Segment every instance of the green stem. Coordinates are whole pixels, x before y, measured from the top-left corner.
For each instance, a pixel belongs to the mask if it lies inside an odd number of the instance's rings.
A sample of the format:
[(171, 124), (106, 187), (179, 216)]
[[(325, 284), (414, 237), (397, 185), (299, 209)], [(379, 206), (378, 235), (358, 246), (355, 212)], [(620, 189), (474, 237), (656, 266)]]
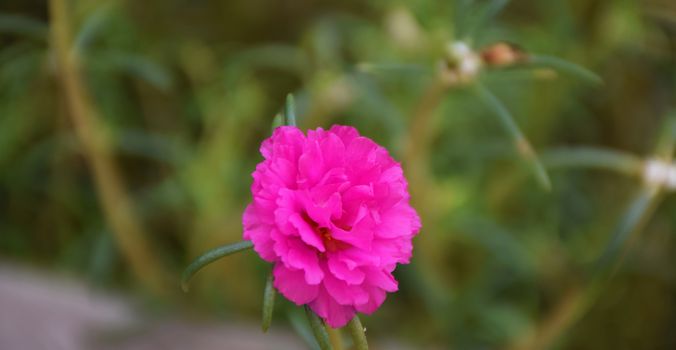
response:
[(368, 350), (368, 345), (365, 333), (365, 329), (362, 325), (358, 316), (357, 315), (348, 323), (348, 327), (352, 337), (354, 344), (356, 350)]
[(262, 328), (263, 332), (267, 332), (269, 328), (272, 321), (272, 317), (274, 308), (274, 303), (276, 294), (275, 290), (273, 286), (273, 275), (271, 271), (268, 275), (264, 292), (263, 305), (262, 324)]
[(604, 84), (602, 78), (593, 72), (581, 66), (557, 57), (541, 55), (532, 55), (529, 57), (528, 64), (547, 66), (560, 71), (570, 74), (590, 83), (598, 85)]
[(284, 115), (284, 124), (290, 126), (297, 126), (296, 119), (295, 101), (293, 95), (294, 94), (288, 94), (286, 98), (285, 110)]
[(551, 190), (551, 182), (548, 173), (528, 140), (520, 129), (509, 111), (501, 101), (488, 89), (484, 85), (477, 81), (475, 85), (475, 89), (478, 95), (481, 99), (497, 117), (513, 141), (516, 148), (520, 155), (529, 163), (536, 178), (546, 190)]
[(138, 280), (158, 295), (165, 295), (165, 270), (152, 247), (152, 243), (146, 239), (147, 235), (124, 183), (115, 155), (116, 150), (110, 136), (110, 129), (103, 114), (97, 106), (89, 88), (80, 57), (74, 52), (71, 31), (72, 11), (69, 7), (71, 2), (66, 0), (49, 0), (50, 26), (50, 42), (62, 88), (62, 92), (68, 108), (70, 120), (76, 136), (81, 145), (84, 157), (92, 173), (102, 211), (120, 250)]
[(329, 341), (329, 338), (323, 321), (306, 305), (304, 308), (309, 322), (315, 338), (321, 350), (333, 350), (333, 349)]
[(331, 344), (334, 350), (342, 350), (344, 349), (341, 332), (340, 329), (335, 329), (331, 327), (327, 324), (325, 328), (329, 337), (329, 341)]
[(598, 260), (596, 265), (597, 273), (604, 273), (610, 276), (621, 262), (623, 256), (622, 251), (628, 249), (626, 242), (629, 241), (631, 235), (640, 232), (641, 228), (645, 226), (647, 220), (651, 217), (661, 198), (659, 188), (646, 187), (639, 192), (630, 204), (626, 212), (612, 236), (604, 252)]
[(596, 168), (614, 171), (632, 176), (636, 176), (640, 175), (644, 164), (641, 159), (633, 155), (613, 150), (581, 147), (574, 148), (564, 148), (551, 150), (542, 154), (542, 161), (548, 169), (563, 167), (573, 167)]
[(207, 265), (219, 259), (237, 252), (248, 249), (253, 247), (253, 244), (249, 241), (242, 241), (240, 242), (215, 248), (203, 254), (193, 261), (185, 270), (182, 275), (181, 282), (181, 286), (184, 291), (188, 291), (188, 284), (193, 275), (197, 273), (201, 269)]

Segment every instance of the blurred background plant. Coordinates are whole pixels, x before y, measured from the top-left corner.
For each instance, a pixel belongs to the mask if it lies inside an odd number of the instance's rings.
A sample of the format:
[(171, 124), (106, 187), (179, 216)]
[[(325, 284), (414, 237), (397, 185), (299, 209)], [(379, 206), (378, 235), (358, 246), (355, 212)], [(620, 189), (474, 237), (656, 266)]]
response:
[[(99, 288), (141, 295), (152, 310), (185, 310), (232, 320), (257, 320), (268, 267), (253, 254), (239, 254), (213, 264), (193, 280), (190, 295), (179, 294), (178, 275), (188, 262), (205, 250), (241, 239), (241, 213), (249, 198), (250, 173), (259, 160), (258, 145), (267, 135), (288, 91), (296, 94), (300, 128), (349, 124), (390, 149), (409, 174), (415, 208), (423, 215), (424, 230), (416, 240), (413, 263), (397, 270), (400, 288), (374, 316), (362, 318), (370, 337), (393, 338), (416, 348), (597, 349), (676, 348), (676, 276), (675, 205), (667, 182), (673, 150), (676, 95), (676, 3), (668, 0), (436, 1), (171, 1), (5, 1), (0, 4), (0, 247), (1, 260), (81, 276)], [(297, 310), (283, 301), (277, 307), (275, 323), (299, 325)], [(498, 42), (513, 50), (514, 64), (494, 64)], [(458, 53), (473, 61), (459, 66)]]

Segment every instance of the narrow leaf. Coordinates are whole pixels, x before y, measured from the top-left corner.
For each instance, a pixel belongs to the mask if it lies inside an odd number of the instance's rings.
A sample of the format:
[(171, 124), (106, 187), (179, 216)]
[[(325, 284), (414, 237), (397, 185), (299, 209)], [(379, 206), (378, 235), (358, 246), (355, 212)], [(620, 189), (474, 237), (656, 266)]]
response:
[(474, 20), (466, 35), (468, 37), (466, 39), (475, 39), (476, 34), (479, 29), (488, 27), (490, 23), (504, 8), (509, 2), (509, 0), (490, 0), (483, 8), (479, 9), (478, 14)]
[(296, 309), (289, 311), (287, 315), (292, 326), (295, 331), (305, 342), (312, 350), (321, 350), (315, 339), (312, 331), (310, 327), (306, 321), (306, 317), (302, 315), (303, 312)]
[(288, 94), (286, 98), (285, 110), (284, 114), (285, 120), (284, 119), (285, 125), (293, 126), (296, 126), (296, 115), (295, 102), (294, 98), (292, 94)]
[(461, 39), (463, 40), (467, 38), (467, 34), (471, 31), (468, 14), (471, 10), (472, 0), (458, 0), (453, 2), (453, 22), (455, 25), (454, 31), (456, 34), (457, 39)]
[(564, 148), (551, 150), (541, 155), (542, 160), (547, 168), (576, 167), (593, 168), (609, 170), (632, 176), (640, 175), (643, 167), (643, 161), (639, 158), (633, 155), (626, 153), (608, 149), (576, 147), (577, 148)]
[(324, 326), (324, 322), (306, 305), (304, 308), (313, 333), (316, 340), (321, 350), (332, 350), (332, 347), (329, 341), (328, 335)]
[(551, 189), (551, 183), (545, 168), (532, 147), (530, 143), (519, 128), (511, 114), (508, 110), (502, 103), (491, 91), (484, 87), (481, 83), (476, 82), (476, 91), (481, 99), (497, 117), (512, 139), (517, 150), (531, 166), (534, 174), (542, 186), (547, 190)]
[(279, 70), (295, 74), (301, 76), (305, 70), (309, 67), (308, 59), (302, 50), (294, 46), (282, 45), (276, 45), (262, 45), (243, 50), (233, 55), (226, 64), (226, 69), (233, 67), (241, 68), (243, 66)]
[(589, 83), (599, 85), (603, 84), (603, 81), (601, 77), (588, 69), (576, 64), (554, 56), (536, 55), (531, 55), (528, 60), (528, 63), (539, 66), (546, 66), (576, 77)]
[(388, 73), (398, 72), (407, 73), (432, 73), (432, 71), (429, 67), (418, 64), (387, 63), (377, 63), (361, 62), (363, 63), (358, 63), (355, 67), (357, 71), (368, 73), (375, 73), (379, 72)]
[(673, 158), (673, 154), (675, 150), (676, 144), (676, 111), (671, 111), (666, 117), (663, 123), (660, 133), (659, 133), (657, 145), (655, 147), (655, 156), (665, 161), (669, 161)]
[(487, 25), (489, 21), (490, 21), (502, 11), (511, 0), (493, 0), (488, 3), (485, 8), (482, 12), (482, 14), (478, 23), (481, 26)]
[(271, 130), (273, 131), (278, 127), (284, 125), (284, 119), (282, 113), (277, 113), (273, 119), (271, 126), (272, 124)]
[(659, 189), (652, 187), (646, 187), (633, 199), (612, 236), (597, 264), (597, 269), (602, 271), (613, 266), (617, 262), (615, 258), (625, 245), (632, 233), (638, 232), (648, 219), (657, 205), (659, 197)]
[(183, 272), (181, 280), (181, 286), (184, 291), (188, 291), (188, 284), (193, 275), (194, 275), (201, 269), (207, 265), (221, 258), (253, 247), (253, 244), (249, 241), (242, 241), (240, 242), (215, 248), (203, 254), (193, 261)]
[(365, 333), (365, 329), (362, 325), (358, 316), (357, 315), (348, 323), (348, 327), (352, 337), (354, 344), (356, 350), (368, 350), (368, 345)]
[(274, 304), (276, 292), (273, 286), (273, 275), (271, 271), (267, 278), (265, 287), (263, 300), (262, 321), (262, 328), (263, 332), (267, 332), (269, 328), (272, 321), (272, 317), (274, 308)]
[(104, 5), (96, 9), (95, 12), (88, 16), (85, 20), (73, 41), (73, 48), (78, 52), (84, 52), (98, 37), (102, 36), (105, 27), (109, 22), (111, 11), (113, 7), (112, 2), (110, 4)]
[(46, 40), (48, 29), (47, 25), (44, 23), (32, 18), (16, 15), (8, 15), (0, 14), (0, 33), (9, 33), (22, 35), (31, 38), (39, 40)]
[(162, 91), (167, 91), (173, 83), (171, 75), (164, 67), (150, 59), (140, 55), (120, 52), (109, 52), (105, 58), (105, 62), (109, 64), (115, 69), (135, 77), (144, 81)]

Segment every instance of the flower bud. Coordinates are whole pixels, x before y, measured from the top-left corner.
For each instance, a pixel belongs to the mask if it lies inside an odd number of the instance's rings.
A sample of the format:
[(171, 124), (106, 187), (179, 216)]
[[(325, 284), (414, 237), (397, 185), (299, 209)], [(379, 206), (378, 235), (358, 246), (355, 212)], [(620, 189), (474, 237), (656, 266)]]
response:
[(488, 66), (501, 67), (512, 65), (525, 62), (527, 59), (527, 53), (516, 45), (504, 42), (499, 42), (483, 49), (480, 54), (482, 62)]

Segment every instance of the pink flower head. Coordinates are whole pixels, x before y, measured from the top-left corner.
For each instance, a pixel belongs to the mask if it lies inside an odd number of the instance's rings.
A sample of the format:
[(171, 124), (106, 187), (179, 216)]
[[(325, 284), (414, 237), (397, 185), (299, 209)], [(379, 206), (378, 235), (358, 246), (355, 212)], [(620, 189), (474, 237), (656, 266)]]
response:
[(274, 287), (287, 298), (299, 305), (306, 304), (332, 327), (342, 327), (354, 317), (355, 312), (372, 313), (383, 303), (387, 292), (397, 291), (398, 285), (392, 273), (398, 263), (408, 263), (412, 253), (412, 239), (421, 227), (420, 219), (409, 203), (409, 194), (401, 166), (389, 156), (388, 151), (368, 138), (360, 136), (355, 128), (346, 126), (333, 126), (328, 132), (322, 129), (310, 130), (306, 136), (296, 127), (281, 126), (277, 128), (271, 137), (263, 142), (260, 150), (265, 160), (257, 165), (251, 190), (254, 199), (243, 214), (244, 239), (252, 241), (256, 252), (265, 260), (273, 263)]

